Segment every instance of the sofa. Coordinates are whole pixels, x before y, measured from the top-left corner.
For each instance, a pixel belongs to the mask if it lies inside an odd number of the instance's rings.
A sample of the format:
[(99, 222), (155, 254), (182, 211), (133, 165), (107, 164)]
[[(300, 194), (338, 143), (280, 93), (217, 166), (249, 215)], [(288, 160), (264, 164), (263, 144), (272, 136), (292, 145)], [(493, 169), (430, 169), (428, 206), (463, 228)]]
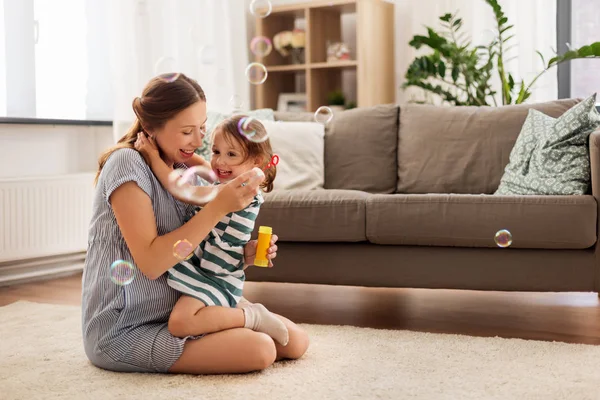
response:
[[(278, 190), (267, 194), (256, 224), (272, 226), (279, 238), (276, 268), (249, 268), (246, 279), (255, 281), (386, 287), (437, 288), (511, 291), (599, 291), (600, 251), (597, 244), (600, 195), (600, 129), (589, 137), (592, 177), (589, 194), (568, 196), (494, 196), (510, 154), (530, 107), (557, 118), (577, 103), (578, 99), (565, 99), (545, 103), (496, 107), (448, 107), (424, 105), (386, 105), (348, 110), (337, 114), (325, 129), (323, 190)], [(312, 113), (276, 113), (275, 118), (282, 121), (312, 121)], [(494, 236), (501, 228), (510, 231), (513, 239), (512, 246), (503, 249), (495, 243)]]

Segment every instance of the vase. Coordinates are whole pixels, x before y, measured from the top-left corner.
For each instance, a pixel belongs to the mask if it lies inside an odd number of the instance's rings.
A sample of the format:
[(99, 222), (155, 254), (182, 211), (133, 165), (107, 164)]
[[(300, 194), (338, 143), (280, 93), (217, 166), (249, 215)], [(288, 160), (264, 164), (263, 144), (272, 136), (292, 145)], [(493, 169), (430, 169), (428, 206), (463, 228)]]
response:
[(291, 55), (291, 59), (293, 64), (304, 64), (305, 62), (305, 53), (304, 48), (294, 48), (290, 50)]

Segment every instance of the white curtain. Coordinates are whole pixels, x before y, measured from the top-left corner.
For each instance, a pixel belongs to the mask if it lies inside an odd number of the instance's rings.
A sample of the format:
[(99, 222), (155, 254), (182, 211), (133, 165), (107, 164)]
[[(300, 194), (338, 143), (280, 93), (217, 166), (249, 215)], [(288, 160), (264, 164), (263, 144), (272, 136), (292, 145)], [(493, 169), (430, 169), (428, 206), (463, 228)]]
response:
[(132, 100), (141, 93), (145, 84), (158, 73), (176, 70), (196, 79), (205, 91), (209, 110), (228, 112), (235, 107), (247, 109), (250, 103), (249, 87), (245, 77), (245, 68), (248, 63), (246, 24), (247, 8), (243, 0), (110, 0), (110, 18), (111, 68), (114, 87), (114, 140), (120, 138), (135, 118), (131, 106)]
[[(407, 44), (415, 34), (426, 34), (426, 25), (440, 30), (439, 17), (444, 14), (458, 11), (459, 17), (463, 18), (463, 30), (471, 35), (474, 44), (487, 44), (491, 38), (489, 28), (495, 25), (492, 8), (483, 0), (396, 0), (396, 42), (396, 74), (398, 86), (402, 85), (407, 68), (419, 53)], [(505, 65), (518, 83), (522, 79), (529, 83), (544, 67), (536, 50), (540, 51), (548, 62), (556, 48), (556, 0), (501, 0), (499, 1), (510, 24), (514, 24), (513, 32), (516, 36), (510, 41), (517, 46), (504, 57), (511, 60)], [(537, 81), (527, 102), (532, 103), (556, 99), (558, 95), (556, 66)], [(397, 102), (402, 103), (423, 97), (419, 89), (411, 88), (407, 90), (398, 89)], [(494, 88), (499, 93), (499, 78), (494, 74)], [(496, 101), (501, 105), (501, 96), (498, 94)]]

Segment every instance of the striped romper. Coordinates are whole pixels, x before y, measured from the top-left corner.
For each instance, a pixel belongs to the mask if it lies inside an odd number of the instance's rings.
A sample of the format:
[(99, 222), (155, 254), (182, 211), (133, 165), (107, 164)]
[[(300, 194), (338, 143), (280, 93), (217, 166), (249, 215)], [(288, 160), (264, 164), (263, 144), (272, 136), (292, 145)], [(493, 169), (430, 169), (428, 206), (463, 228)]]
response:
[(260, 207), (264, 200), (260, 192), (254, 198), (251, 204), (243, 210), (226, 215), (200, 244), (188, 260), (182, 261), (168, 271), (168, 285), (184, 294), (196, 298), (208, 306), (236, 307), (242, 295), (243, 285), (245, 280), (244, 263), (244, 246), (250, 239)]
[[(194, 206), (177, 201), (164, 189), (140, 154), (132, 149), (119, 149), (110, 156), (101, 172), (95, 193), (92, 218), (89, 229), (88, 248), (83, 275), (82, 288), (82, 331), (84, 347), (87, 356), (94, 365), (108, 370), (130, 372), (166, 372), (182, 354), (185, 341), (192, 338), (179, 338), (171, 335), (167, 327), (169, 316), (181, 294), (167, 285), (167, 273), (155, 280), (148, 279), (138, 269), (132, 282), (124, 287), (111, 282), (110, 265), (117, 260), (122, 260), (135, 264), (132, 256), (117, 224), (109, 199), (114, 190), (126, 182), (135, 182), (148, 196), (153, 206), (158, 235), (164, 235), (180, 227), (194, 212)], [(182, 164), (175, 168), (186, 168)]]

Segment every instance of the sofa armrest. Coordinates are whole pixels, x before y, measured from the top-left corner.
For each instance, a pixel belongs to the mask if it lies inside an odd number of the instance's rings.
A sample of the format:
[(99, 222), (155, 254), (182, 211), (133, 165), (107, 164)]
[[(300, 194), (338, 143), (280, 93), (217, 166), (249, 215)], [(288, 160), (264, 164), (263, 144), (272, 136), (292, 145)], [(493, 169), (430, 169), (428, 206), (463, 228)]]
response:
[(590, 161), (592, 194), (596, 200), (597, 206), (597, 242), (595, 248), (596, 267), (595, 274), (595, 291), (600, 294), (600, 246), (598, 243), (598, 239), (600, 239), (600, 128), (598, 128), (590, 135), (589, 140)]
[(590, 164), (591, 170), (591, 178), (592, 194), (596, 199), (600, 206), (600, 128), (597, 128), (589, 137)]

